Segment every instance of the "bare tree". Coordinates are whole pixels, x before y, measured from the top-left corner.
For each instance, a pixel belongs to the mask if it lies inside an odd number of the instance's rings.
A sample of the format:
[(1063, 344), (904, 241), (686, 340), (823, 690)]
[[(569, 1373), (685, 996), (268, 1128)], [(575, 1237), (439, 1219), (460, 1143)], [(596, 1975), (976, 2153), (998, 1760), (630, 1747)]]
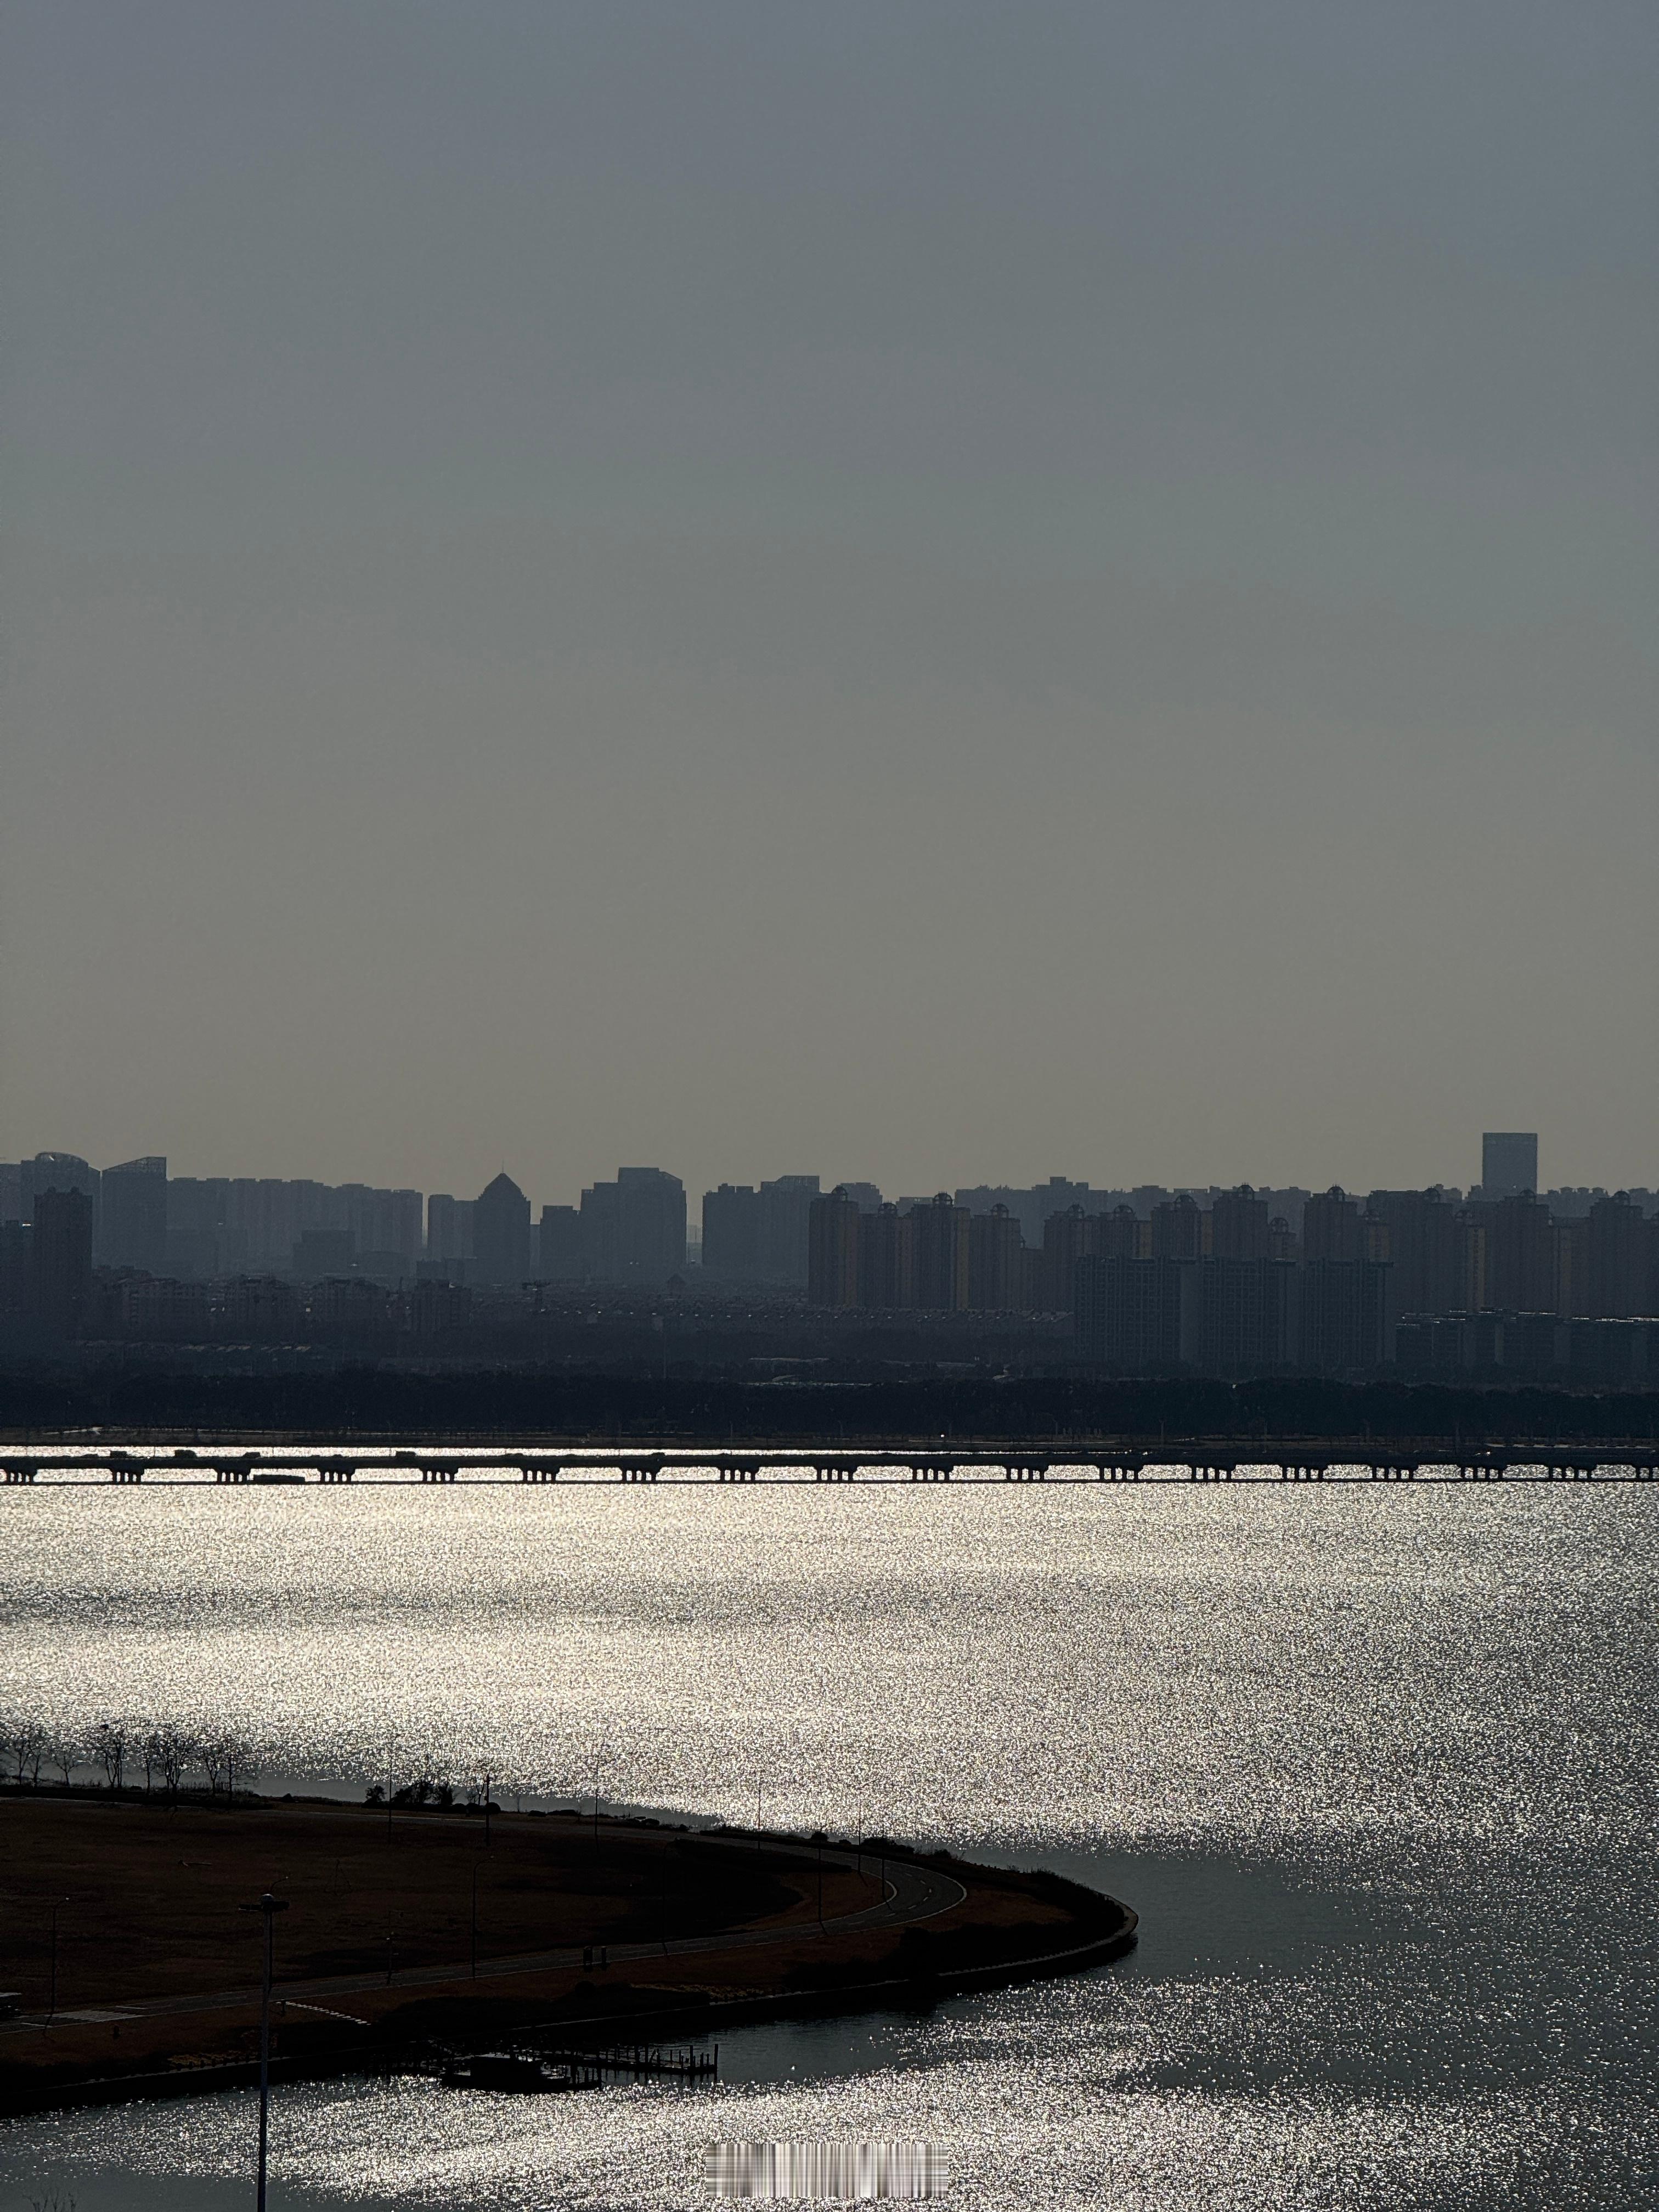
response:
[(27, 1779), (38, 1791), (40, 1766), (47, 1750), (47, 1734), (40, 1723), (30, 1721), (15, 1721), (12, 1725), (9, 1736), (11, 1748), (17, 1761), (17, 1782), (21, 1790)]
[(202, 1765), (210, 1794), (216, 1796), (226, 1768), (228, 1747), (224, 1740), (210, 1735), (199, 1741), (196, 1747), (196, 1758)]
[(191, 1756), (191, 1747), (187, 1738), (168, 1725), (158, 1731), (155, 1753), (156, 1762), (171, 1799), (176, 1801), (184, 1773)]
[(146, 1795), (151, 1792), (154, 1775), (161, 1765), (161, 1731), (153, 1728), (145, 1733), (138, 1747), (144, 1770)]
[(49, 1755), (51, 1764), (58, 1769), (63, 1787), (67, 1790), (70, 1785), (74, 1770), (82, 1762), (84, 1747), (74, 1737), (67, 1733), (52, 1738)]
[(112, 1791), (122, 1786), (129, 1735), (125, 1723), (118, 1720), (101, 1723), (94, 1732), (92, 1749), (106, 1774), (107, 1784)]
[(245, 1790), (258, 1781), (259, 1773), (255, 1753), (252, 1746), (245, 1740), (231, 1739), (228, 1779), (231, 1796), (234, 1801), (236, 1777), (240, 1775), (241, 1784)]

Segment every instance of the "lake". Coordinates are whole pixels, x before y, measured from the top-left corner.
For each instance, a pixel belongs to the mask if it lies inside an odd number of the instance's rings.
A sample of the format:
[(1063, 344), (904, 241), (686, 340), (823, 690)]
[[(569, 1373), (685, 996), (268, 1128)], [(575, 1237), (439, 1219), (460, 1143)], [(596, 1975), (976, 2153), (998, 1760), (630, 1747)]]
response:
[[(1659, 1495), (1641, 1487), (525, 1486), (37, 1488), (0, 1492), (0, 1710), (76, 1732), (113, 1715), (235, 1734), (271, 1785), (350, 1784), (429, 1761), (462, 1780), (490, 1771), (499, 1795), (629, 1803), (792, 1827), (880, 1830), (1073, 1874), (1127, 1899), (1142, 1915), (1137, 1952), (1102, 1972), (884, 2018), (758, 2029), (721, 2039), (725, 2084), (712, 2098), (623, 2088), (569, 2101), (471, 2098), (415, 2081), (282, 2087), (273, 2110), (275, 2207), (666, 2207), (705, 2202), (700, 2148), (709, 2137), (926, 2137), (946, 2147), (963, 2207), (1622, 2207), (1659, 2199), (1654, 1835), (1659, 1808)], [(40, 2203), (208, 2212), (250, 2203), (250, 2099), (235, 2096), (35, 2118), (0, 2130), (0, 2212)]]

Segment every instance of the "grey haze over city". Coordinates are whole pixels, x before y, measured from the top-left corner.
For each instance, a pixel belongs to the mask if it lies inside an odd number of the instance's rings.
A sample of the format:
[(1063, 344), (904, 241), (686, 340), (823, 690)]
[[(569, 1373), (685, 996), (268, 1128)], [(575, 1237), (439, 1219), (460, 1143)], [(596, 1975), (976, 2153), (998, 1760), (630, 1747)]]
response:
[(1655, 16), (1638, 5), (1090, 6), (183, 5), (4, 9), (6, 760), (0, 865), (0, 1157), (167, 1155), (174, 1176), (292, 1177), (476, 1194), (504, 1164), (539, 1201), (649, 1160), (697, 1191), (812, 1168), (914, 1193), (1076, 1176), (1098, 1187), (1473, 1183), (1474, 1132), (1543, 1128), (1553, 1185), (1657, 1185), (1654, 716)]

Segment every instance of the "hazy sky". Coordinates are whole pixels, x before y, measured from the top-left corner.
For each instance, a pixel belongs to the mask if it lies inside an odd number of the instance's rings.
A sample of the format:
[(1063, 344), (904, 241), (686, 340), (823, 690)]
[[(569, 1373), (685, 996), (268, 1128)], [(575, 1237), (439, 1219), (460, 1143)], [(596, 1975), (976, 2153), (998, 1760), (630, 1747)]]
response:
[(1279, 0), (628, 4), (629, 1), (3, 5), (4, 762), (0, 789), (0, 1152), (168, 1152), (176, 1172), (309, 1175), (475, 1191), (503, 1161), (538, 1200), (646, 1162), (705, 1184), (801, 1170), (919, 1192), (969, 1180), (1469, 1182), (1483, 1126), (1539, 1127), (1542, 1180), (1659, 1184), (1659, 741), (1655, 729), (1657, 12), (1649, 0)]

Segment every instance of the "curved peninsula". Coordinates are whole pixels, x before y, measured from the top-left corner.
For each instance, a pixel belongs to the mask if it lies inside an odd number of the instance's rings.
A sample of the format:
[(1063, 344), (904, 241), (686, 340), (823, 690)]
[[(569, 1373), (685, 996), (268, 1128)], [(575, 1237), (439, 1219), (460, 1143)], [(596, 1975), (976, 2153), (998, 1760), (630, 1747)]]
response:
[(132, 1792), (7, 1792), (0, 1810), (11, 1905), (0, 1941), (0, 2112), (198, 2091), (251, 2080), (258, 2045), (260, 1915), (245, 1909), (269, 1889), (288, 1906), (276, 1924), (272, 2070), (278, 2078), (401, 2068), (502, 2043), (541, 2041), (586, 2049), (702, 2034), (738, 2021), (911, 2005), (951, 1993), (1101, 1965), (1133, 1944), (1136, 1915), (1116, 1900), (1050, 1875), (990, 1867), (872, 1838), (856, 1842), (557, 1814), (358, 1808), (314, 1799), (158, 1800)]

